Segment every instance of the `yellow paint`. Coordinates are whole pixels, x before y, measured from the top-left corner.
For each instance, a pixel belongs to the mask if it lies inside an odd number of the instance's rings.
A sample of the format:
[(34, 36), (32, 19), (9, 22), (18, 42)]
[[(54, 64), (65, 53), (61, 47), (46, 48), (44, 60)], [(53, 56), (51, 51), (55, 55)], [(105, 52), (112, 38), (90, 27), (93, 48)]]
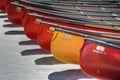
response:
[(77, 36), (69, 34), (64, 33), (62, 32), (56, 31), (55, 30), (54, 35), (52, 39), (51, 46), (51, 51), (55, 58), (63, 62), (68, 63), (79, 64), (79, 60), (81, 48), (83, 47), (84, 43), (84, 37)]

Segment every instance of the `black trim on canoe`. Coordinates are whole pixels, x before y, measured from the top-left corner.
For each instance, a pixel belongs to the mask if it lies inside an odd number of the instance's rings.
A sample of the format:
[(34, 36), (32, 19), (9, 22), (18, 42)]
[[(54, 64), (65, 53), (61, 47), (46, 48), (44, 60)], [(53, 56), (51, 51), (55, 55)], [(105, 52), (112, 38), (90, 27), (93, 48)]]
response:
[[(114, 39), (112, 38), (120, 40), (120, 34), (118, 33), (102, 32), (103, 31), (101, 31), (88, 30), (77, 28), (75, 28), (67, 26), (60, 25), (53, 23), (41, 21), (41, 22), (39, 23), (44, 24), (54, 27), (61, 28), (74, 31), (77, 32), (84, 33), (89, 35), (90, 34), (96, 36), (100, 36), (108, 38), (111, 38)], [(111, 37), (111, 35), (113, 36), (115, 37)]]
[[(119, 36), (120, 34), (117, 34), (117, 33), (109, 33), (109, 32), (103, 32), (101, 33), (100, 31), (98, 32), (96, 31), (97, 33), (94, 32), (94, 33), (91, 32), (89, 30), (88, 31), (87, 30), (78, 29), (78, 28), (71, 28), (67, 26), (61, 26), (61, 25), (53, 24), (54, 23), (44, 22), (44, 21), (42, 21), (40, 22), (41, 24), (46, 24), (46, 25), (52, 26), (52, 27), (63, 28), (63, 29), (68, 29), (68, 30), (76, 31), (76, 32), (82, 32), (86, 34), (93, 34), (94, 36), (102, 36), (103, 34), (106, 34), (106, 35), (109, 34), (109, 35), (116, 35), (116, 36)], [(110, 42), (115, 44), (120, 44), (120, 40), (119, 39), (114, 39), (112, 38), (112, 39), (109, 38), (109, 41), (107, 37), (107, 35), (106, 38), (102, 37), (101, 40), (107, 41), (107, 42)], [(102, 33), (104, 33), (102, 34)], [(28, 15), (29, 15), (29, 14)], [(32, 15), (31, 16), (32, 16)], [(99, 33), (100, 32), (100, 33)]]
[[(111, 14), (111, 16), (115, 16), (119, 15), (120, 12), (118, 11), (103, 11), (93, 10), (89, 10), (79, 9), (75, 9), (67, 8), (69, 9), (63, 8), (61, 8), (57, 6), (52, 5), (54, 6), (43, 4), (39, 4), (39, 7), (45, 7), (43, 8), (53, 9), (61, 11), (66, 11), (66, 12), (71, 10), (74, 11), (81, 11), (95, 13), (107, 13)], [(22, 4), (15, 3), (17, 2), (11, 2), (11, 4), (18, 6)], [(101, 16), (107, 16), (109, 14), (104, 15), (106, 14), (102, 14)], [(113, 14), (118, 14), (116, 15), (112, 15)], [(95, 14), (94, 13), (94, 15), (95, 15)]]
[[(119, 19), (120, 15), (114, 14), (115, 13), (111, 14), (113, 13), (110, 14), (108, 13), (104, 14), (106, 13), (101, 14), (103, 13), (99, 14), (97, 13), (99, 12), (95, 12), (98, 14), (94, 14), (94, 12), (90, 12), (93, 13), (93, 14), (88, 15), (90, 14), (82, 14), (78, 13), (78, 14), (72, 12), (72, 13), (65, 11), (64, 13), (64, 9), (62, 12), (62, 10), (58, 10), (59, 11), (55, 11), (53, 12), (58, 12), (62, 14), (76, 15), (83, 16), (91, 16), (100, 17), (113, 18), (112, 22), (114, 20), (114, 21), (118, 21), (114, 19), (117, 18), (118, 17)], [(10, 4), (20, 7), (24, 8), (29, 6), (26, 6), (21, 4), (15, 3), (17, 2), (13, 2)], [(52, 8), (50, 8), (54, 10), (55, 9), (56, 10), (58, 9)], [(111, 19), (106, 19), (109, 21), (111, 21)], [(84, 11), (87, 12), (87, 10)], [(50, 9), (49, 7), (48, 9)], [(88, 12), (89, 12), (89, 11), (88, 10)], [(93, 18), (93, 20), (94, 20), (94, 19)]]
[(103, 34), (116, 36), (120, 36), (120, 32), (118, 35), (118, 33), (114, 33), (110, 32), (112, 33), (108, 32), (96, 31), (90, 30), (86, 30), (78, 28), (72, 28), (68, 26), (65, 26), (53, 23), (42, 21), (39, 23), (44, 24), (45, 24), (56, 27), (63, 28), (70, 30), (72, 30), (78, 32), (83, 32), (89, 34), (91, 34), (99, 36)]
[(54, 1), (41, 1), (43, 2), (39, 2), (45, 4), (57, 5), (70, 6), (82, 6), (87, 7), (87, 6), (91, 7), (95, 6), (93, 7), (102, 7), (111, 8), (109, 7), (114, 8), (120, 8), (119, 5), (120, 7), (120, 3), (104, 2), (93, 2), (91, 1), (87, 2), (89, 1), (85, 2), (84, 1), (78, 2), (68, 2)]
[[(112, 13), (111, 16), (110, 15), (105, 15), (105, 14), (104, 15), (102, 14), (102, 15), (96, 15), (94, 14), (94, 15), (89, 15), (89, 14), (74, 14), (74, 13), (69, 13), (69, 12), (67, 13), (67, 12), (62, 12), (62, 13), (64, 13), (64, 14), (70, 14), (70, 15), (80, 15), (80, 16), (99, 16), (99, 17), (110, 17), (110, 18), (113, 18), (113, 20), (109, 20), (109, 19), (107, 19), (108, 21), (118, 21), (114, 19), (119, 18), (117, 15), (114, 15), (112, 16)], [(24, 8), (26, 7), (25, 5), (22, 5), (15, 2), (12, 2), (11, 4), (16, 6)], [(60, 12), (61, 13), (61, 12)]]
[[(114, 4), (110, 5), (111, 4), (107, 5), (101, 5), (103, 4), (99, 5), (91, 4), (92, 5), (88, 4), (83, 3), (85, 4), (82, 3), (80, 4), (81, 3), (77, 4), (74, 4), (70, 3), (72, 4), (68, 3), (69, 4), (65, 3), (54, 3), (52, 2), (51, 4), (50, 0), (48, 3), (44, 3), (43, 1), (32, 1), (24, 0), (20, 0), (18, 1), (22, 2), (34, 5), (38, 5), (38, 7), (40, 3), (46, 4), (49, 5), (55, 5), (68, 6), (78, 6), (91, 7), (103, 7), (107, 8), (108, 7), (113, 8), (111, 7), (118, 8), (120, 8), (119, 3), (118, 5)], [(113, 5), (114, 6), (112, 6), (112, 5)]]
[[(26, 1), (37, 2), (49, 2), (47, 1), (52, 2), (66, 3), (94, 3), (92, 2), (97, 3), (120, 3), (120, 1), (118, 0), (28, 0)], [(27, 0), (23, 0), (21, 1), (25, 1)]]
[[(63, 9), (63, 8), (57, 7), (58, 5), (55, 6), (53, 4), (43, 4), (43, 2), (39, 3), (30, 2), (31, 3), (31, 5), (35, 5), (35, 6), (43, 6), (43, 7), (48, 7), (49, 6), (51, 8)], [(98, 12), (103, 12), (103, 13), (106, 13), (107, 11), (98, 11)], [(112, 14), (113, 12), (120, 13), (119, 11), (112, 11)], [(76, 10), (76, 9), (70, 9), (70, 8), (69, 9), (66, 9), (66, 10)], [(91, 12), (92, 10), (88, 10), (88, 12)], [(99, 6), (101, 9), (103, 6), (101, 6), (101, 7)], [(81, 9), (77, 10), (78, 12)], [(85, 11), (85, 10), (81, 10), (81, 11)], [(95, 11), (93, 10), (94, 12), (97, 12), (97, 11)], [(83, 5), (84, 8), (84, 5)], [(50, 3), (50, 2), (49, 2)], [(79, 7), (79, 6), (78, 6)], [(65, 9), (64, 9), (65, 10)], [(109, 12), (109, 11), (108, 11)]]
[[(83, 30), (83, 29), (79, 29), (79, 28), (73, 28), (74, 27), (62, 26), (57, 24), (49, 23), (49, 22), (42, 21), (39, 23), (44, 24), (50, 26), (50, 27), (55, 27), (55, 28), (62, 28), (62, 29), (70, 30), (70, 31), (74, 31), (74, 32), (80, 32), (80, 33), (84, 33), (85, 36), (87, 36), (87, 34), (89, 35), (89, 34), (92, 34), (92, 35), (90, 35), (90, 38), (92, 36), (93, 38), (99, 38), (99, 39), (107, 42), (109, 42), (114, 44), (119, 44), (120, 45), (120, 40), (119, 39), (113, 39), (113, 38), (105, 37), (101, 35), (104, 35), (104, 34), (109, 34), (109, 35), (117, 35), (117, 36), (120, 36), (120, 34), (118, 34), (116, 33), (114, 34), (114, 33), (109, 33), (109, 32), (101, 32), (99, 31), (99, 32), (97, 31), (95, 32), (95, 31), (91, 31), (91, 30)], [(100, 33), (99, 32), (100, 32)], [(86, 34), (86, 35), (85, 34)], [(93, 36), (92, 35), (93, 35)]]
[(94, 38), (92, 38), (88, 36), (86, 36), (82, 34), (77, 33), (72, 31), (66, 30), (59, 28), (55, 28), (56, 31), (58, 31), (70, 34), (78, 36), (84, 37), (86, 41), (88, 41), (102, 45), (114, 48), (119, 49), (120, 49), (120, 45), (112, 44), (112, 43), (101, 40)]
[[(76, 17), (72, 15), (63, 14), (57, 13), (53, 11), (48, 10), (50, 11), (43, 9), (38, 8), (40, 9), (36, 8), (28, 7), (25, 7), (26, 10), (30, 10), (31, 11), (43, 13), (47, 14), (61, 17), (75, 20), (89, 22), (93, 23), (97, 24), (101, 24), (99, 22), (95, 22), (96, 20), (88, 19), (90, 20), (87, 19), (79, 18), (78, 19), (76, 15)], [(112, 24), (114, 25), (110, 24), (110, 25), (106, 23), (104, 24), (103, 25), (104, 20), (100, 20), (98, 21), (102, 21), (102, 25), (116, 26), (120, 26), (120, 24)], [(119, 21), (118, 19), (117, 21)], [(92, 20), (92, 21), (91, 22), (91, 20)], [(107, 20), (106, 19), (106, 21), (107, 21)], [(112, 21), (112, 20), (111, 19), (111, 21)], [(113, 19), (113, 21), (114, 21), (114, 20)], [(94, 22), (93, 22), (93, 21), (94, 21)]]
[[(83, 22), (83, 21), (71, 20), (72, 19), (54, 18), (54, 17), (46, 17), (46, 16), (37, 15), (37, 14), (31, 14), (31, 13), (27, 14), (28, 16), (33, 16), (37, 18), (47, 19), (46, 20), (53, 20), (53, 21), (58, 21), (59, 22), (67, 23), (67, 24), (75, 24), (75, 25), (79, 25), (79, 26), (86, 26), (86, 27), (95, 27), (95, 25), (93, 23)], [(104, 26), (104, 25), (98, 24), (96, 25), (96, 28), (99, 28), (97, 27), (99, 25), (99, 26)], [(117, 29), (115, 28), (116, 31), (118, 31), (119, 33), (120, 29)], [(113, 26), (106, 26), (106, 27), (113, 27), (114, 28)], [(119, 28), (120, 26), (118, 26)], [(104, 29), (106, 29), (104, 28)], [(117, 26), (116, 26), (117, 27)], [(102, 28), (103, 29), (103, 28)]]

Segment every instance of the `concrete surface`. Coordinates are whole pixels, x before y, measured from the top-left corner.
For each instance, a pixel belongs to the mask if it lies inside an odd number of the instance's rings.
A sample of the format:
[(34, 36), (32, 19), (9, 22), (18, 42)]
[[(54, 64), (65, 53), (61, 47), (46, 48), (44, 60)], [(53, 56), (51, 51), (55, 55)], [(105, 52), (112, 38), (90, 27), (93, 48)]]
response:
[(52, 54), (46, 52), (41, 49), (40, 48), (37, 44), (37, 43), (28, 39), (25, 35), (22, 27), (14, 26), (16, 25), (11, 24), (7, 18), (7, 14), (5, 13), (0, 12), (0, 80), (90, 80), (88, 79), (93, 80), (81, 72), (79, 65), (67, 64), (65, 64), (56, 60), (52, 55)]

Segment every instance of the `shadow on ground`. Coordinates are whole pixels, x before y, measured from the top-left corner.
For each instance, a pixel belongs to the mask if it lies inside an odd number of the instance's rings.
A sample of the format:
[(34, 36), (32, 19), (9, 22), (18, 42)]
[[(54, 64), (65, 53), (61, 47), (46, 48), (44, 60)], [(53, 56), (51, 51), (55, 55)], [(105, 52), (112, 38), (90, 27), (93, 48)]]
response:
[[(63, 63), (57, 60), (53, 57), (51, 56), (52, 57), (47, 57), (36, 59), (35, 62), (36, 65), (48, 65), (61, 64), (66, 64), (64, 63)], [(57, 79), (56, 78), (56, 80), (57, 80)]]
[(31, 49), (29, 50), (25, 50), (21, 52), (22, 57), (23, 56), (34, 55), (46, 54), (50, 54), (50, 53), (45, 51), (42, 49)]
[(37, 45), (39, 44), (35, 41), (29, 40), (25, 41), (21, 41), (20, 40), (19, 45)]
[(11, 22), (7, 19), (5, 20), (3, 21), (5, 22)]
[(7, 15), (0, 15), (0, 18), (7, 18)]
[(19, 28), (19, 26), (11, 24), (6, 24), (4, 25), (3, 26), (3, 27), (14, 28)]
[(2, 12), (0, 9), (0, 13), (4, 14), (3, 13), (5, 14), (7, 12)]
[(24, 34), (24, 31), (15, 30), (13, 31), (9, 31), (5, 32), (5, 35), (20, 35)]
[[(68, 70), (64, 71), (51, 73), (48, 77), (49, 80), (80, 80), (80, 79), (84, 80), (84, 78), (85, 78), (91, 79), (83, 73), (80, 69), (71, 69), (73, 70)], [(87, 80), (88, 79), (86, 79), (86, 80)]]

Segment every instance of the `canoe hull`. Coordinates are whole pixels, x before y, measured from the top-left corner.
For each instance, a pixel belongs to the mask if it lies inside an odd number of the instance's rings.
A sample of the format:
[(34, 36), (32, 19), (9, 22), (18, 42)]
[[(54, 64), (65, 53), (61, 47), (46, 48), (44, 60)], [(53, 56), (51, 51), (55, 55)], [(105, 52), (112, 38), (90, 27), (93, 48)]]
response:
[(120, 50), (108, 47), (107, 47), (100, 45), (92, 43), (86, 43), (86, 44), (83, 49), (81, 53), (80, 60), (80, 65), (82, 69), (87, 75), (98, 78), (105, 79), (110, 79), (115, 80), (120, 79), (120, 75), (119, 77), (120, 73)]
[[(66, 63), (79, 64), (79, 60), (80, 52), (84, 44), (84, 38), (82, 37), (80, 37), (64, 33), (55, 31), (51, 44), (51, 51), (55, 58), (61, 61)], [(79, 44), (81, 45), (78, 45)]]

